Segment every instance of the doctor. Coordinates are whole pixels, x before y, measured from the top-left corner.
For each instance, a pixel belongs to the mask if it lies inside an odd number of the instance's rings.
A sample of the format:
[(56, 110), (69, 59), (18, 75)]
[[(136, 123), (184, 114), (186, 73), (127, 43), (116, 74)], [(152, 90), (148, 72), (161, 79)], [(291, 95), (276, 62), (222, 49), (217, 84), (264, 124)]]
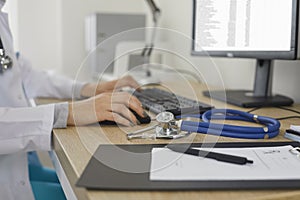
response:
[[(27, 152), (38, 150), (42, 150), (47, 151), (51, 150), (51, 133), (53, 128), (64, 128), (68, 125), (81, 125), (93, 123), (104, 120), (114, 120), (119, 123), (128, 126), (136, 125), (136, 117), (128, 110), (130, 108), (136, 111), (139, 115), (143, 116), (143, 110), (139, 101), (134, 97), (126, 93), (120, 92), (114, 92), (114, 90), (124, 86), (129, 86), (137, 89), (138, 85), (131, 77), (125, 77), (119, 80), (109, 82), (101, 84), (91, 84), (77, 83), (64, 77), (51, 74), (35, 70), (31, 66), (22, 56), (17, 57), (14, 51), (11, 33), (8, 24), (8, 18), (7, 14), (2, 12), (2, 8), (6, 0), (0, 0), (0, 37), (5, 54), (12, 60), (12, 67), (7, 69), (0, 70), (0, 181), (0, 197), (7, 200), (14, 199), (30, 200), (36, 198), (48, 199), (37, 195), (33, 185), (31, 185), (29, 180)], [(76, 102), (68, 103), (53, 104), (34, 107), (29, 107), (28, 99), (36, 97), (74, 98), (90, 97)], [(52, 192), (49, 191), (48, 198), (57, 199)]]

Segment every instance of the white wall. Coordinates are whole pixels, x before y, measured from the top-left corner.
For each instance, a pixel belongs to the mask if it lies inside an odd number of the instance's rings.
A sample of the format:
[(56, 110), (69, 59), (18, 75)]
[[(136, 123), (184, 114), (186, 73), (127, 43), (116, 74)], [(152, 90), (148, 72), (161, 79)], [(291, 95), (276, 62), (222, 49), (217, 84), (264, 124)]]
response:
[(7, 9), (10, 15), (11, 26), (13, 29), (13, 35), (15, 39), (15, 47), (28, 58), (30, 59), (34, 67), (49, 70), (53, 70), (71, 77), (75, 77), (76, 72), (80, 65), (83, 61), (87, 54), (84, 44), (84, 20), (85, 16), (94, 12), (111, 12), (134, 13), (143, 13), (145, 6), (143, 1), (137, 0), (61, 0), (8, 0), (8, 4)]
[(27, 57), (36, 68), (59, 71), (61, 70), (60, 58), (61, 52), (60, 44), (59, 40), (61, 31), (59, 25), (60, 21), (59, 8), (59, 4), (60, 0), (28, 0), (24, 1), (16, 0), (7, 0), (5, 7), (6, 12), (8, 12), (10, 25), (14, 39), (14, 46), (16, 51), (20, 51), (20, 53)]
[[(77, 70), (87, 54), (84, 47), (84, 17), (88, 14), (98, 11), (105, 12), (121, 12), (138, 13), (145, 12), (149, 13), (146, 4), (143, 0), (7, 0), (15, 2), (15, 6), (11, 6), (12, 20), (14, 24), (14, 34), (17, 48), (31, 60), (35, 67), (43, 69), (53, 69), (69, 76), (74, 77)], [(254, 72), (255, 69), (253, 60), (245, 59), (231, 59), (219, 58), (213, 60), (221, 74), (226, 87), (229, 88), (240, 88), (251, 89), (253, 86)], [(161, 26), (179, 31), (189, 37), (191, 36), (192, 24), (192, 0), (156, 0), (162, 11), (162, 15)], [(274, 92), (288, 95), (300, 103), (300, 94), (297, 90), (298, 85), (300, 85), (300, 61), (277, 61), (274, 73)], [(214, 65), (206, 58), (194, 57), (190, 57), (191, 43), (186, 40), (179, 41), (171, 35), (165, 35), (161, 38), (170, 43), (172, 48), (180, 53), (194, 64), (203, 74), (208, 83), (218, 85), (223, 84), (210, 72)], [(175, 59), (170, 61), (170, 65), (177, 67), (181, 67), (185, 65), (179, 60)]]
[(62, 31), (62, 38), (61, 42), (62, 48), (62, 61), (63, 71), (65, 74), (69, 74), (74, 77), (76, 73), (86, 56), (84, 40), (84, 20), (85, 16), (95, 12), (109, 12), (116, 13), (120, 12), (125, 13), (143, 13), (144, 7), (143, 1), (139, 0), (74, 0), (61, 0), (61, 11), (62, 15), (61, 19)]
[(14, 40), (15, 46), (13, 47), (17, 50), (19, 49), (18, 46), (18, 38), (19, 40), (18, 33), (18, 0), (10, 0), (6, 2), (3, 8), (3, 11), (10, 14), (10, 18), (9, 21), (11, 30), (15, 37), (14, 36)]

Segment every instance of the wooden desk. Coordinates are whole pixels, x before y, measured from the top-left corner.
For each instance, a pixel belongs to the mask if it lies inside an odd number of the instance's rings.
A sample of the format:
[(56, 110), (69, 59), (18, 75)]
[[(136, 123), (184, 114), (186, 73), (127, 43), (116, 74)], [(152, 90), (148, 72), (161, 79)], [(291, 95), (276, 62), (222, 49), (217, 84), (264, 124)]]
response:
[[(75, 183), (85, 168), (93, 153), (100, 144), (133, 144), (156, 143), (165, 143), (168, 141), (162, 140), (138, 140), (128, 141), (126, 138), (126, 132), (139, 129), (140, 127), (127, 128), (109, 127), (104, 127), (100, 128), (97, 124), (83, 127), (69, 127), (66, 129), (57, 129), (53, 131), (53, 145), (55, 153), (66, 176), (70, 184), (78, 199), (99, 199), (103, 200), (108, 199), (165, 199), (204, 199), (208, 200), (213, 199), (287, 199), (300, 199), (300, 190), (246, 190), (206, 191), (189, 191), (161, 192), (153, 191), (149, 192), (127, 191), (91, 191), (81, 188), (75, 187)], [(223, 142), (229, 142), (252, 141), (254, 140), (236, 139), (199, 134), (193, 134), (188, 137), (177, 140), (176, 142), (210, 142), (214, 141)], [(282, 110), (276, 108), (264, 108), (259, 110), (255, 111), (256, 114), (275, 117), (281, 117), (297, 115), (291, 112)], [(285, 130), (292, 124), (300, 124), (300, 119), (291, 119), (282, 121), (280, 135), (267, 141), (288, 141), (283, 136)], [(200, 94), (203, 88), (196, 84), (192, 85), (200, 101), (211, 103), (209, 98), (204, 97)], [(222, 108), (226, 105), (220, 102), (212, 102), (218, 108)], [(300, 105), (296, 105), (291, 108), (300, 111)], [(186, 91), (182, 88), (176, 87), (177, 90)], [(232, 108), (241, 109), (233, 106), (226, 106)], [(60, 171), (58, 175), (61, 176)]]

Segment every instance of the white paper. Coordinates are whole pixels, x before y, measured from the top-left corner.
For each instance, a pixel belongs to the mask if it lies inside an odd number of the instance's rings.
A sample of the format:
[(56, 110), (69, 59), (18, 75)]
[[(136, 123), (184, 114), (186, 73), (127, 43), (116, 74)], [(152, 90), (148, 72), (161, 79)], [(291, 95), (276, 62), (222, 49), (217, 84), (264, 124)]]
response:
[(287, 145), (289, 146), (249, 148), (217, 148), (209, 149), (210, 151), (234, 155), (246, 157), (254, 162), (253, 164), (241, 165), (217, 161), (213, 159), (194, 156), (175, 152), (166, 148), (153, 148), (152, 153), (150, 180), (170, 180), (174, 181), (187, 180), (269, 180), (300, 179), (300, 158), (296, 155), (291, 153), (290, 150), (294, 147)]

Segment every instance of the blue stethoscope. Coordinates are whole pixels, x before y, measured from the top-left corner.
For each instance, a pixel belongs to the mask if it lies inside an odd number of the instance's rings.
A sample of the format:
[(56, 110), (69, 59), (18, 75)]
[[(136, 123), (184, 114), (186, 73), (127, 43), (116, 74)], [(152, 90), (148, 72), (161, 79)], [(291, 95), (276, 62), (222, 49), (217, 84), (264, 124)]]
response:
[[(171, 139), (175, 139), (187, 136), (188, 135), (193, 132), (198, 133), (210, 134), (220, 136), (230, 137), (234, 138), (255, 139), (262, 139), (273, 138), (279, 134), (280, 123), (278, 120), (268, 117), (260, 116), (237, 110), (227, 109), (213, 109), (201, 114), (191, 114), (179, 116), (175, 119), (173, 114), (169, 112), (165, 112), (159, 113), (156, 117), (157, 125), (141, 130), (131, 133), (127, 134), (127, 139), (142, 138), (147, 138), (151, 137), (156, 138)], [(211, 122), (211, 120), (234, 120), (250, 122), (257, 123), (263, 125), (262, 127), (244, 126), (231, 125), (227, 124), (223, 124)], [(144, 132), (152, 129), (155, 128), (155, 134), (145, 134)], [(197, 121), (190, 121), (194, 118)]]
[[(183, 131), (202, 133), (217, 135), (228, 137), (239, 138), (256, 139), (260, 139), (273, 138), (279, 134), (280, 123), (278, 120), (268, 117), (260, 116), (237, 110), (227, 109), (214, 109), (205, 112), (202, 116), (200, 115), (189, 115), (179, 117), (184, 118), (188, 117), (193, 118), (201, 118), (202, 122), (187, 121), (182, 120), (180, 129)], [(260, 127), (240, 126), (224, 124), (212, 123), (211, 120), (234, 120), (241, 121), (252, 122), (264, 125), (264, 127)]]

